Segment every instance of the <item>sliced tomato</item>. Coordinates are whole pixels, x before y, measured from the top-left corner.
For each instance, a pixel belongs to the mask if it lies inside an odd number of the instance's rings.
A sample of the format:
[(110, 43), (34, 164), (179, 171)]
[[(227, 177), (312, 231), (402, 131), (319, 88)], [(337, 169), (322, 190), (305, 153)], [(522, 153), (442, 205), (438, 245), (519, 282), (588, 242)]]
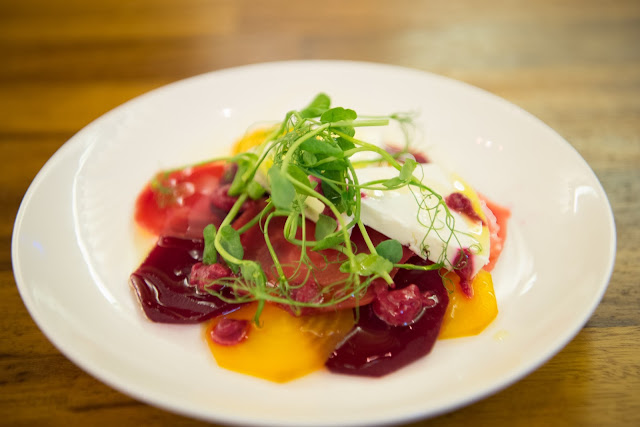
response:
[(180, 237), (201, 237), (202, 230), (208, 223), (220, 224), (226, 212), (211, 206), (211, 196), (215, 189), (219, 187), (220, 180), (224, 170), (224, 163), (216, 162), (187, 168), (169, 173), (160, 173), (145, 187), (136, 200), (134, 218), (137, 224), (153, 234)]

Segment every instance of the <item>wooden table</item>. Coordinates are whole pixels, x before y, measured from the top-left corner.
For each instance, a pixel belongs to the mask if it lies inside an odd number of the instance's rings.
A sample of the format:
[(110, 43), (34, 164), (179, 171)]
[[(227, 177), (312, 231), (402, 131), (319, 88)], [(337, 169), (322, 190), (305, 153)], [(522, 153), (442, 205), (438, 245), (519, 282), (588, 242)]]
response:
[(284, 1), (164, 0), (25, 0), (0, 2), (0, 258), (0, 425), (201, 425), (196, 421), (171, 414), (131, 399), (87, 375), (56, 350), (35, 325), (21, 301), (11, 272), (10, 245), (13, 222), (23, 194), (41, 166), (66, 140), (92, 120), (128, 99), (173, 81), (207, 71), (256, 62), (291, 59), (350, 59), (388, 63), (423, 69), (465, 81), (499, 95), (533, 113), (564, 136), (591, 165), (610, 197), (617, 223), (618, 247), (616, 266), (606, 295), (590, 321), (568, 346), (536, 372), (498, 394), (450, 414), (413, 425), (640, 425), (640, 2), (632, 0), (449, 1), (360, 1), (288, 2)]

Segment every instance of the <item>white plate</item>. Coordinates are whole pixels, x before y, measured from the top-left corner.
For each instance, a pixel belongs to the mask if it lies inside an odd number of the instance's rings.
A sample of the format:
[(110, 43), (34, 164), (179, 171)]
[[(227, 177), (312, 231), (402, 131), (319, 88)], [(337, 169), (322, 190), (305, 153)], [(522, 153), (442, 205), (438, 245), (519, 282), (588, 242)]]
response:
[[(350, 62), (306, 61), (254, 65), (206, 74), (172, 84), (132, 100), (99, 118), (68, 141), (40, 171), (26, 194), (16, 220), (12, 245), (14, 272), (24, 303), (43, 332), (64, 354), (89, 373), (117, 389), (143, 401), (193, 417), (220, 422), (265, 425), (363, 425), (405, 421), (449, 411), (498, 391), (534, 370), (566, 345), (587, 321), (603, 295), (612, 270), (615, 253), (615, 227), (608, 199), (596, 177), (576, 151), (553, 130), (512, 104), (468, 85), (419, 71), (383, 65)], [(420, 111), (419, 137), (480, 191), (512, 210), (507, 245), (493, 277), (501, 313), (492, 325), (479, 336), (438, 342), (429, 356), (385, 378), (372, 379), (316, 373), (282, 386), (217, 368), (196, 326), (174, 326), (150, 323), (143, 316), (128, 285), (128, 277), (144, 255), (133, 233), (132, 212), (135, 196), (155, 171), (219, 155), (256, 120), (279, 119), (290, 109), (301, 108), (320, 90), (331, 95), (335, 103), (366, 114), (413, 110)]]

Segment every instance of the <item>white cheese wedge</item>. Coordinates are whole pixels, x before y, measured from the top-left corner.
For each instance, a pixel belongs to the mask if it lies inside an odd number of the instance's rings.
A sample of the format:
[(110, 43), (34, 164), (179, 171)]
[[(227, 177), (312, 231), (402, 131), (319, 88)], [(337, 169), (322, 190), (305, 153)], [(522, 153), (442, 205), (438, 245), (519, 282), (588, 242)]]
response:
[[(397, 190), (363, 190), (360, 215), (364, 224), (407, 246), (419, 256), (437, 263), (444, 261), (446, 266), (450, 268), (460, 250), (468, 248), (473, 255), (472, 277), (488, 262), (490, 251), (490, 234), (488, 228), (479, 221), (450, 210), (451, 214), (447, 217), (446, 209), (436, 196), (428, 192), (404, 187)], [(443, 198), (454, 192), (461, 192), (470, 199), (480, 217), (484, 219), (476, 193), (459, 179), (444, 172), (437, 164), (419, 164), (413, 175)], [(357, 168), (356, 173), (360, 184), (373, 181), (397, 177), (399, 172), (391, 166)]]

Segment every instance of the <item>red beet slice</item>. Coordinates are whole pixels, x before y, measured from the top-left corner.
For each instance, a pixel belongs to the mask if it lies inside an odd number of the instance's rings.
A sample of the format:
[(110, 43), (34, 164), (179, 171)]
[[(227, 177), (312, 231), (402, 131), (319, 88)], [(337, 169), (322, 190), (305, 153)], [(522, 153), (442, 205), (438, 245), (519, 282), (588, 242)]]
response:
[(189, 284), (188, 279), (193, 265), (201, 260), (204, 244), (201, 239), (185, 239), (174, 237), (161, 237), (158, 241), (156, 246), (137, 270), (131, 275), (130, 280), (146, 315), (151, 321), (167, 323), (198, 323), (216, 316), (233, 310), (237, 305), (228, 304), (208, 293), (199, 291), (197, 287)]
[[(188, 281), (192, 286), (197, 286), (199, 290), (206, 292), (206, 287), (216, 280), (221, 278), (233, 276), (231, 270), (226, 266), (220, 263), (216, 263), (208, 265), (201, 262), (198, 262), (192, 266)], [(215, 285), (214, 289), (219, 290), (223, 285)]]
[(449, 208), (459, 213), (467, 216), (472, 220), (481, 222), (484, 226), (484, 222), (481, 217), (477, 214), (473, 208), (471, 200), (465, 195), (461, 193), (455, 192), (448, 195), (445, 199), (446, 204)]
[[(326, 363), (329, 370), (337, 373), (377, 377), (389, 374), (421, 358), (430, 352), (438, 336), (449, 298), (448, 293), (437, 270), (431, 271), (401, 270), (393, 277), (398, 290), (413, 284), (417, 285), (421, 293), (433, 293), (436, 303), (424, 309), (423, 313), (413, 324), (406, 326), (390, 326), (376, 316), (371, 305), (360, 308), (360, 319), (349, 336), (332, 354)], [(424, 266), (426, 262), (418, 257), (413, 257), (407, 262)]]
[(238, 344), (247, 338), (249, 326), (249, 321), (244, 319), (236, 319), (222, 318), (210, 333), (211, 339), (217, 344), (225, 346), (230, 346)]

